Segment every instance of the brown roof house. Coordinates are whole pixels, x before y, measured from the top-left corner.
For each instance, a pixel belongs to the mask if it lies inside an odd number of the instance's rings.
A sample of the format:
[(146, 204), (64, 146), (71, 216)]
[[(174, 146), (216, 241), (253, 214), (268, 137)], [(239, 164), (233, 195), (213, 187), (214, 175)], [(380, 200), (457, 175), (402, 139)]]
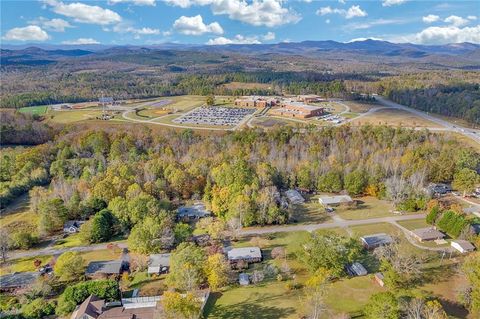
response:
[(423, 228), (412, 230), (411, 233), (414, 238), (421, 242), (426, 241), (431, 241), (439, 239), (443, 239), (445, 236), (445, 234), (431, 227), (425, 227), (427, 228)]
[(105, 301), (101, 299), (94, 295), (90, 295), (80, 306), (79, 305), (72, 314), (71, 319), (97, 319), (102, 313), (105, 305)]

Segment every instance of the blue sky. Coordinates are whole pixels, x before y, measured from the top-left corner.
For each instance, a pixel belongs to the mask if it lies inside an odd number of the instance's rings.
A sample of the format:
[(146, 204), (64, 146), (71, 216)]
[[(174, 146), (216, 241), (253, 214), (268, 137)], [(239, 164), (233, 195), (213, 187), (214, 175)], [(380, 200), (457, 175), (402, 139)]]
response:
[(1, 43), (18, 44), (25, 43), (82, 44), (98, 43), (107, 44), (152, 44), (169, 42), (201, 44), (256, 43), (295, 42), (307, 40), (332, 40), (346, 42), (358, 39), (371, 38), (397, 42), (410, 42), (424, 44), (437, 44), (467, 42), (480, 43), (480, 1), (420, 1), (398, 0), (359, 1), (341, 0), (331, 1), (295, 0), (116, 0), (94, 1), (85, 0), (69, 1), (52, 0), (30, 1), (23, 0), (9, 1), (1, 0)]

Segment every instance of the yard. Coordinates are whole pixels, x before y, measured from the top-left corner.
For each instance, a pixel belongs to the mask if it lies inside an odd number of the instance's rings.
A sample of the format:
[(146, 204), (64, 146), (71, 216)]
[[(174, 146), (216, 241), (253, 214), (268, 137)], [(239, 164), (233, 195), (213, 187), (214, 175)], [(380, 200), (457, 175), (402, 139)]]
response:
[(298, 223), (322, 223), (327, 222), (331, 220), (330, 216), (326, 213), (324, 208), (319, 204), (317, 195), (309, 196), (311, 195), (305, 195), (305, 203), (298, 205), (294, 205), (291, 220), (295, 221)]
[(37, 106), (23, 107), (19, 109), (19, 112), (34, 115), (40, 115), (38, 116), (44, 115), (46, 114), (48, 110), (48, 106), (46, 105), (42, 105), (44, 106)]
[(375, 125), (384, 125), (384, 124), (403, 127), (415, 127), (436, 128), (440, 127), (436, 123), (426, 120), (411, 113), (406, 111), (395, 109), (382, 109), (377, 111), (358, 119), (351, 122), (352, 125), (370, 124)]
[(52, 111), (49, 113), (48, 120), (54, 122), (66, 124), (80, 121), (96, 119), (94, 118), (101, 116), (102, 111), (98, 109), (83, 109), (81, 110), (74, 110), (56, 111)]
[(17, 272), (23, 272), (36, 271), (36, 268), (33, 262), (37, 259), (42, 261), (42, 265), (46, 263), (52, 259), (52, 255), (46, 255), (42, 256), (31, 257), (9, 260), (4, 264), (1, 265), (0, 270), (0, 275), (2, 275)]
[(394, 209), (389, 201), (381, 200), (371, 196), (362, 197), (354, 198), (358, 203), (356, 207), (340, 206), (335, 208), (335, 213), (343, 219), (348, 220), (353, 220), (375, 218), (396, 216), (392, 213)]

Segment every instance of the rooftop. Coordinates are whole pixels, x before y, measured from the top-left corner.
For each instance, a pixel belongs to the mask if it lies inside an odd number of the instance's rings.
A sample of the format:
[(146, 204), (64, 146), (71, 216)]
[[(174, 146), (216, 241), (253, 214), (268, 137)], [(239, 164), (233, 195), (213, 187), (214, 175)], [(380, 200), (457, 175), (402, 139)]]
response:
[(183, 206), (178, 209), (178, 214), (176, 214), (180, 217), (203, 217), (211, 215), (210, 211), (206, 210), (205, 204), (201, 202), (196, 202), (194, 205), (190, 206)]
[(116, 260), (112, 261), (94, 261), (89, 263), (87, 267), (86, 272), (88, 274), (93, 274), (97, 273), (106, 274), (118, 274), (121, 272), (122, 266), (122, 261), (120, 260)]
[(102, 314), (103, 308), (105, 304), (104, 300), (101, 299), (94, 295), (90, 295), (72, 314), (71, 319), (83, 319), (86, 315), (92, 318), (97, 318)]
[(285, 191), (285, 194), (290, 202), (296, 204), (302, 203), (305, 201), (303, 197), (297, 190), (292, 189)]
[(353, 201), (351, 197), (347, 195), (337, 195), (335, 196), (320, 196), (319, 198), (319, 202), (322, 204), (327, 205), (334, 204), (349, 203)]
[(389, 244), (393, 242), (393, 238), (389, 235), (384, 233), (379, 233), (377, 234), (373, 234), (360, 237), (361, 240), (369, 246), (379, 246)]
[(412, 230), (411, 232), (421, 239), (424, 240), (432, 240), (445, 237), (445, 234), (433, 228), (429, 227), (425, 228), (423, 228)]
[(17, 272), (19, 273), (15, 273), (4, 275), (5, 276), (0, 276), (0, 288), (4, 289), (21, 287), (30, 285), (35, 282), (38, 277), (40, 276), (40, 272)]
[(318, 106), (316, 106), (305, 104), (301, 102), (286, 102), (285, 105), (291, 106), (299, 108), (301, 108), (308, 111), (312, 111), (317, 110), (322, 108)]
[(229, 260), (248, 259), (253, 258), (260, 258), (262, 257), (260, 248), (258, 247), (245, 247), (241, 248), (234, 248), (229, 251), (228, 251), (227, 255)]
[(474, 250), (475, 248), (475, 246), (471, 243), (469, 241), (463, 240), (453, 240), (452, 242), (451, 240), (451, 245), (455, 244), (460, 247), (464, 250), (467, 251)]

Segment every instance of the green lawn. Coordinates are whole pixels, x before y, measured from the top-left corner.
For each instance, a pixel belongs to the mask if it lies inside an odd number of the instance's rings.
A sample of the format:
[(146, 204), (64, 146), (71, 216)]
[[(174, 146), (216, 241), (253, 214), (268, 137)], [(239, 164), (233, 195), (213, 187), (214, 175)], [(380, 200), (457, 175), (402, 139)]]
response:
[(391, 203), (385, 200), (381, 200), (370, 196), (355, 198), (358, 202), (357, 207), (340, 206), (335, 209), (336, 214), (338, 214), (342, 218), (348, 220), (354, 220), (363, 219), (384, 217), (393, 216)]
[(398, 221), (399, 222), (397, 223), (409, 230), (412, 230), (420, 228), (424, 228), (430, 226), (430, 225), (426, 223), (425, 219), (414, 219), (416, 220)]
[(84, 109), (82, 110), (56, 111), (50, 112), (48, 117), (50, 121), (61, 123), (66, 123), (64, 124), (93, 119), (102, 114), (102, 111), (97, 109)]
[(8, 260), (7, 263), (1, 265), (0, 270), (0, 275), (8, 274), (9, 273), (20, 272), (35, 271), (36, 269), (34, 265), (34, 260), (38, 259), (42, 261), (42, 265), (46, 263), (52, 259), (52, 256), (48, 255), (44, 255), (46, 256), (41, 256), (22, 258), (12, 260)]
[(49, 107), (45, 105), (43, 106), (39, 106), (23, 107), (19, 109), (19, 112), (24, 113), (28, 113), (34, 115), (43, 115), (47, 113), (48, 108)]
[(88, 244), (88, 242), (84, 241), (81, 237), (79, 233), (75, 233), (77, 234), (71, 234), (64, 238), (57, 240), (53, 248), (57, 249), (64, 248), (89, 245)]
[(305, 203), (298, 205), (293, 205), (293, 212), (290, 220), (295, 220), (299, 223), (322, 223), (327, 222), (331, 220), (330, 218), (318, 201), (318, 196), (310, 196), (306, 195), (305, 198)]

